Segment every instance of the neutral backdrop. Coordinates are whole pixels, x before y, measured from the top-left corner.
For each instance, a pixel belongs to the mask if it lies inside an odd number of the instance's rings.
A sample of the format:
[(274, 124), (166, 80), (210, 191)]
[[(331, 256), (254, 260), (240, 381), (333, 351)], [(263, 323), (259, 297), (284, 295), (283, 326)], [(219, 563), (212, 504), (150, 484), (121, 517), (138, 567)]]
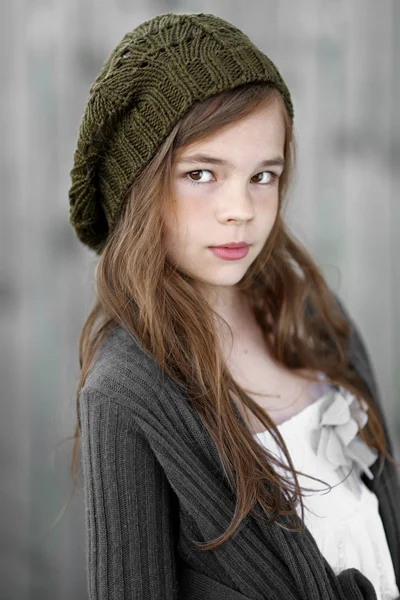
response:
[(0, 165), (1, 191), (0, 241), (1, 415), (0, 424), (2, 500), (0, 518), (0, 600), (78, 600), (86, 598), (84, 504), (81, 490), (51, 533), (46, 532), (70, 495), (69, 461), (72, 442), (58, 443), (72, 434), (75, 422), (75, 387), (78, 374), (77, 340), (92, 300), (95, 255), (79, 243), (68, 221), (68, 198), (69, 176), (78, 127), (92, 83), (107, 56), (127, 31), (154, 15), (171, 11), (216, 13), (240, 27), (272, 58), (289, 86), (294, 101), (296, 134), (299, 148), (297, 177), (287, 217), (294, 232), (313, 254), (332, 287), (340, 294), (363, 333), (374, 364), (391, 433), (398, 452), (400, 441), (400, 239), (399, 159), (400, 155), (400, 2), (396, 0), (215, 0), (211, 1), (43, 0), (15, 0), (0, 3), (0, 109), (1, 130)]

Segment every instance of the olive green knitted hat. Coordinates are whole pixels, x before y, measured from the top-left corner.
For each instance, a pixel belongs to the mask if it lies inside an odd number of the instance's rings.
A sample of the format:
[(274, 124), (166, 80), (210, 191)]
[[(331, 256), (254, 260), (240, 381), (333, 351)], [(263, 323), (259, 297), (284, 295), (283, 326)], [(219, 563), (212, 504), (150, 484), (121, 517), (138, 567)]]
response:
[(289, 114), (293, 120), (294, 113), (290, 93), (274, 64), (241, 30), (223, 19), (212, 14), (197, 13), (191, 14), (165, 13), (147, 20), (125, 35), (107, 59), (90, 90), (90, 94), (79, 129), (71, 176), (71, 184), (69, 192), (70, 214), (69, 219), (80, 241), (99, 254), (119, 219), (130, 185), (155, 155), (165, 139), (179, 120), (196, 101), (202, 101), (219, 92), (250, 82), (269, 82), (275, 86), (282, 96)]

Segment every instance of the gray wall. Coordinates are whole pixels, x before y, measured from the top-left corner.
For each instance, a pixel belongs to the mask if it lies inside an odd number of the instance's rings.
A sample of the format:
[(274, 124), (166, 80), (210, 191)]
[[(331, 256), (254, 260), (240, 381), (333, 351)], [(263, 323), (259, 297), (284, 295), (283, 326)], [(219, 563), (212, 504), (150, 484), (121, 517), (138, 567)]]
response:
[(299, 153), (297, 181), (287, 216), (294, 231), (316, 258), (332, 287), (340, 293), (361, 329), (373, 359), (391, 431), (398, 451), (400, 442), (400, 305), (399, 236), (400, 216), (399, 187), (400, 119), (394, 108), (400, 106), (400, 80), (399, 49), (400, 3), (395, 0), (378, 3), (374, 0), (285, 0), (156, 2), (95, 0), (13, 1), (0, 4), (1, 132), (0, 306), (2, 415), (0, 422), (2, 501), (0, 522), (1, 544), (0, 600), (86, 599), (84, 507), (82, 492), (78, 494), (54, 530), (47, 535), (47, 530), (68, 498), (71, 487), (68, 468), (71, 443), (57, 444), (72, 433), (75, 420), (75, 385), (78, 374), (77, 339), (91, 302), (94, 254), (80, 245), (68, 220), (68, 185), (77, 131), (90, 86), (109, 52), (128, 30), (161, 11), (214, 12), (238, 25), (275, 61), (293, 95)]

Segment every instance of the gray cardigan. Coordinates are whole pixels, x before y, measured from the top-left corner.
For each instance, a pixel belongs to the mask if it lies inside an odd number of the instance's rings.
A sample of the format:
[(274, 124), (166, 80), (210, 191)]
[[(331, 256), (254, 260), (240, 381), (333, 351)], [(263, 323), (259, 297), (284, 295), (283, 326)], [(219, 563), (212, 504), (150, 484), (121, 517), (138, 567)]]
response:
[[(86, 533), (86, 561), (89, 598), (93, 600), (277, 600), (377, 599), (371, 581), (356, 568), (346, 569), (337, 576), (319, 550), (309, 530), (302, 536), (247, 516), (233, 536), (216, 550), (206, 551), (190, 548), (191, 540), (209, 541), (226, 531), (234, 512), (235, 502), (224, 475), (216, 447), (210, 435), (180, 389), (158, 368), (153, 360), (124, 328), (118, 327), (107, 337), (80, 393), (81, 452), (84, 482)], [(396, 469), (387, 460), (380, 479), (370, 480), (362, 474), (364, 483), (378, 495), (380, 512), (395, 569), (397, 584), (400, 589), (400, 486)], [(344, 312), (352, 327), (352, 337), (348, 350), (351, 362), (365, 380), (376, 401), (383, 422), (389, 452), (394, 455), (384, 416), (381, 411), (376, 382), (364, 344), (348, 313)], [(378, 459), (371, 468), (375, 477), (379, 463)]]

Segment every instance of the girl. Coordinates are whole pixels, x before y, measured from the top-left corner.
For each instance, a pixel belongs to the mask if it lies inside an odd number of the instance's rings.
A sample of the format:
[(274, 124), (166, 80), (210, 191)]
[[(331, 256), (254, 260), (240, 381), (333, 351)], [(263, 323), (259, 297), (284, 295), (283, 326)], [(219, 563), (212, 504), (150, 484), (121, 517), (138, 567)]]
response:
[(294, 167), (293, 107), (289, 90), (273, 63), (236, 27), (213, 14), (164, 14), (156, 16), (127, 33), (110, 55), (94, 83), (81, 124), (71, 173), (70, 220), (80, 241), (96, 252), (96, 300), (84, 325), (79, 342), (80, 372), (77, 399), (77, 425), (72, 465), (76, 479), (79, 439), (81, 443), (86, 510), (88, 587), (90, 599), (203, 600), (392, 599), (400, 597), (400, 488), (392, 447), (371, 364), (359, 332), (336, 294), (330, 290), (316, 264), (286, 227), (282, 214)]

